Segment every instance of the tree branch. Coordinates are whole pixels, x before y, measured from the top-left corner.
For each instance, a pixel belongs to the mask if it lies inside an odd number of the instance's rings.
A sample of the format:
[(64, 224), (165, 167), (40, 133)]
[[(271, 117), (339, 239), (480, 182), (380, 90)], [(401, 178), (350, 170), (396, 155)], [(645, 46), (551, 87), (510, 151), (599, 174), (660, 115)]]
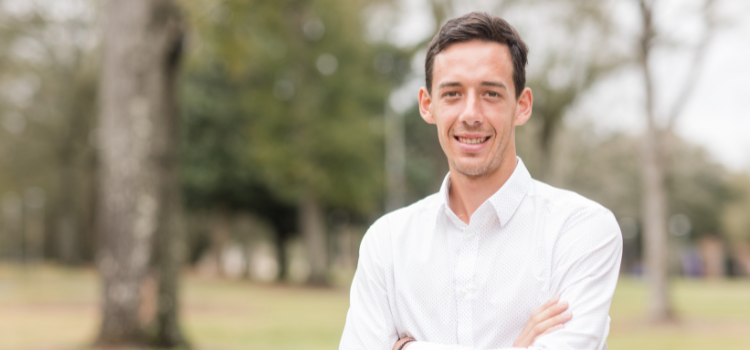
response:
[(703, 17), (706, 24), (706, 29), (700, 41), (696, 47), (692, 62), (681, 91), (667, 116), (667, 123), (665, 127), (665, 131), (671, 131), (688, 103), (688, 100), (694, 91), (701, 74), (705, 67), (704, 63), (707, 53), (707, 48), (714, 36), (716, 29), (716, 23), (714, 11), (716, 0), (706, 0), (703, 9)]

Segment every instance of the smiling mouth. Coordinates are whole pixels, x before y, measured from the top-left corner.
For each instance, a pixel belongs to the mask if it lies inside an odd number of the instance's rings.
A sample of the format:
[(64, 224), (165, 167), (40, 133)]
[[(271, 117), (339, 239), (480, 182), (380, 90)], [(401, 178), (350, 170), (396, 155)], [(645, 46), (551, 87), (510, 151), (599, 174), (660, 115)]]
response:
[(462, 143), (469, 144), (480, 144), (486, 142), (491, 137), (487, 136), (489, 137), (477, 138), (453, 137), (458, 141)]

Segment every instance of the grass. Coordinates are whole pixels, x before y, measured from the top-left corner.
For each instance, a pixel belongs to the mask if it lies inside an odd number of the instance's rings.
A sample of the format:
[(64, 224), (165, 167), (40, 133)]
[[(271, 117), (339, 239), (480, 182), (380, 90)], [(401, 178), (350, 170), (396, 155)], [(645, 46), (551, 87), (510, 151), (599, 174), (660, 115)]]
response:
[(678, 280), (673, 283), (672, 293), (679, 322), (673, 325), (655, 326), (645, 321), (647, 290), (644, 284), (636, 280), (621, 278), (614, 296), (610, 314), (612, 319), (611, 330), (608, 343), (610, 349), (670, 350), (711, 349), (750, 349), (750, 280), (729, 280), (717, 281), (695, 280)]
[[(337, 349), (348, 306), (348, 292), (346, 288), (320, 289), (262, 284), (252, 282), (210, 279), (189, 275), (184, 282), (184, 328), (192, 342), (198, 350), (236, 350)], [(622, 278), (613, 299), (611, 332), (608, 341), (610, 349), (678, 349), (683, 350), (715, 348), (725, 350), (750, 349), (750, 280), (722, 281), (677, 280), (674, 284), (673, 294), (680, 322), (674, 325), (655, 327), (645, 322), (646, 286), (637, 280)], [(0, 350), (72, 350), (85, 348), (95, 336), (98, 320), (98, 284), (95, 273), (89, 269), (70, 269), (46, 266), (24, 268), (2, 265), (0, 272)]]

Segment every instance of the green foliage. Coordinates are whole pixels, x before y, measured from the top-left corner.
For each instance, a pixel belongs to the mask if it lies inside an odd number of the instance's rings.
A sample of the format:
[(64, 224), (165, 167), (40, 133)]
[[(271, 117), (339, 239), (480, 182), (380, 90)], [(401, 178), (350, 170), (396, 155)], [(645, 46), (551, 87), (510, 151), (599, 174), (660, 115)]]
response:
[[(390, 47), (365, 42), (360, 16), (365, 2), (340, 0), (294, 1), (231, 0), (183, 2), (193, 30), (191, 55), (184, 81), (183, 107), (186, 118), (185, 178), (189, 191), (227, 193), (222, 187), (244, 184), (236, 190), (248, 187), (262, 188), (279, 201), (294, 205), (302, 193), (309, 191), (329, 205), (364, 213), (375, 211), (383, 193), (382, 111), (388, 94), (400, 75), (397, 69), (377, 69), (377, 60), (399, 61), (399, 52)], [(228, 199), (220, 194), (207, 202), (220, 203)]]
[(737, 174), (729, 179), (728, 183), (731, 189), (732, 198), (730, 202), (725, 208), (721, 217), (721, 226), (728, 237), (733, 243), (742, 242), (750, 243), (750, 176), (747, 174)]
[(731, 199), (731, 189), (728, 182), (730, 174), (723, 166), (711, 160), (711, 159), (703, 148), (688, 144), (681, 140), (675, 139), (673, 143), (675, 145), (672, 160), (668, 181), (670, 192), (670, 213), (675, 214), (682, 213), (690, 218), (692, 227), (691, 236), (695, 238), (709, 234), (723, 234), (720, 221), (725, 207)]
[(79, 8), (71, 9), (70, 17), (55, 16), (50, 9), (31, 4), (25, 10), (9, 11), (0, 5), (0, 100), (0, 200), (12, 198), (28, 199), (29, 194), (36, 193), (45, 216), (47, 251), (53, 252), (52, 256), (65, 255), (58, 246), (63, 240), (60, 228), (67, 225), (68, 231), (73, 233), (65, 244), (72, 253), (84, 253), (72, 259), (91, 258), (90, 249), (93, 243), (83, 238), (89, 236), (93, 203), (95, 151), (91, 141), (95, 128), (97, 69), (94, 51), (95, 43), (92, 29), (95, 25), (93, 15)]

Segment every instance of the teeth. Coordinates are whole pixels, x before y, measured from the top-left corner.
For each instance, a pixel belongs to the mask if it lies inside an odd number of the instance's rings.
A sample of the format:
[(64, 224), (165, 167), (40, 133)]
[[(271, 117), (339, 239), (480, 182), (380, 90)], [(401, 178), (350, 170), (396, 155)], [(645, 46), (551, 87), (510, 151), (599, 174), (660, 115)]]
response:
[(487, 139), (485, 138), (465, 138), (459, 137), (459, 142), (463, 143), (472, 144), (479, 144), (485, 141)]

